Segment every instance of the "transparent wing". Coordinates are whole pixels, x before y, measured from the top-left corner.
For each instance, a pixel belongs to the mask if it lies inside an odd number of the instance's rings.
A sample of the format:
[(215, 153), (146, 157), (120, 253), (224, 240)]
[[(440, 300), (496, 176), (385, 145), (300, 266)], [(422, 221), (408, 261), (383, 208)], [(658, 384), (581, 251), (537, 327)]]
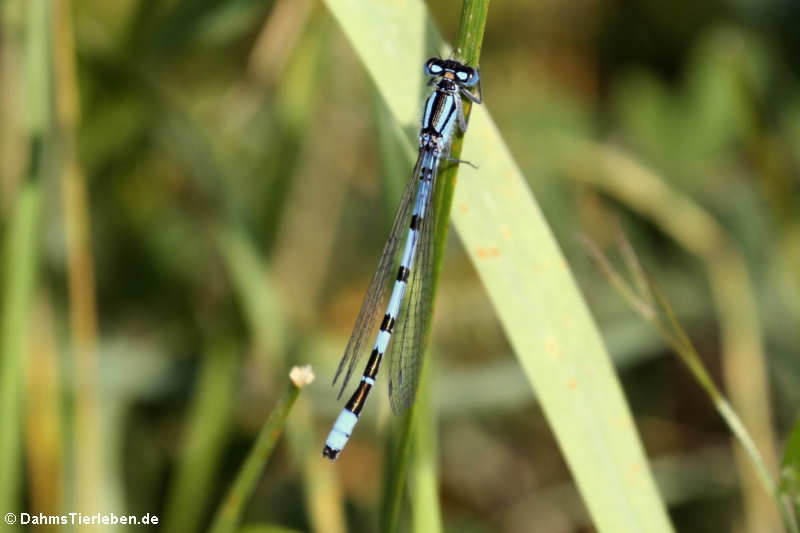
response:
[(389, 392), (391, 407), (396, 414), (400, 414), (413, 403), (418, 383), (421, 366), (427, 343), (426, 331), (432, 310), (432, 287), (434, 252), (434, 195), (438, 163), (433, 171), (429, 200), (425, 208), (419, 235), (418, 249), (412, 265), (404, 303), (398, 318), (389, 350), (390, 370)]
[(389, 286), (388, 281), (395, 276), (395, 258), (399, 244), (406, 234), (415, 200), (422, 158), (421, 151), (411, 177), (402, 195), (388, 238), (384, 247), (376, 270), (364, 299), (351, 336), (333, 379), (333, 385), (345, 371), (337, 398), (340, 398), (362, 354), (370, 349), (370, 342), (378, 324), (378, 319), (383, 317), (383, 310)]

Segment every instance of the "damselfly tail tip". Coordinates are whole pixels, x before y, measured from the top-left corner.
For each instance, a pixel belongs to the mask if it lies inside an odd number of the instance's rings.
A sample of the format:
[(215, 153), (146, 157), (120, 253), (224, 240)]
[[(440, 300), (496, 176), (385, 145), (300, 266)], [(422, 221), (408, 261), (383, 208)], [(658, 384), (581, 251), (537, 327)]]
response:
[(329, 458), (331, 462), (334, 462), (336, 459), (340, 450), (336, 450), (326, 445), (322, 453), (323, 457), (325, 457)]

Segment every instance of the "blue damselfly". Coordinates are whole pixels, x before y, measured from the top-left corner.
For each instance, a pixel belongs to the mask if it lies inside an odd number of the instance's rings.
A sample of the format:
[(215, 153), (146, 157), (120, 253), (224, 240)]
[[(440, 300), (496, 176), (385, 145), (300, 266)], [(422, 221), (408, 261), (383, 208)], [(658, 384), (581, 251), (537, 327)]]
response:
[(464, 132), (467, 126), (461, 99), (462, 95), (477, 104), (482, 102), (478, 70), (454, 60), (432, 58), (425, 63), (424, 70), (436, 88), (426, 101), (419, 138), (419, 154), (410, 180), (403, 193), (391, 230), (360, 311), (352, 334), (334, 377), (334, 384), (342, 376), (339, 398), (343, 392), (366, 345), (364, 343), (374, 332), (388, 289), (388, 282), (394, 271), (395, 257), (404, 232), (408, 228), (396, 278), (371, 352), (359, 385), (335, 422), (326, 442), (323, 455), (333, 461), (346, 444), (376, 378), (382, 359), (394, 337), (389, 355), (390, 361), (389, 393), (392, 409), (398, 413), (409, 407), (415, 395), (421, 359), (425, 349), (425, 328), (431, 311), (434, 219), (432, 198), (440, 158), (448, 160), (454, 125)]

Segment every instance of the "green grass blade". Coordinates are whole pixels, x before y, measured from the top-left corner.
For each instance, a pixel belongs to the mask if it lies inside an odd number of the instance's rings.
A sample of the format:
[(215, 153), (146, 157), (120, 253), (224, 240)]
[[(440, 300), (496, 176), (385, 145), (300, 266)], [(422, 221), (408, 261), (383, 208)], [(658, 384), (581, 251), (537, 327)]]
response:
[(301, 476), (308, 523), (310, 533), (344, 533), (348, 531), (340, 486), (336, 480), (337, 470), (330, 468), (319, 468), (320, 463), (319, 436), (315, 430), (316, 422), (309, 397), (299, 397), (293, 409), (293, 416), (287, 421), (287, 443)]
[(113, 485), (113, 480), (104, 479), (109, 470), (103, 467), (105, 446), (100, 425), (101, 394), (98, 379), (98, 320), (96, 304), (95, 273), (92, 250), (92, 227), (89, 192), (78, 149), (81, 117), (75, 42), (70, 0), (57, 0), (52, 2), (52, 69), (54, 112), (53, 123), (54, 143), (59, 153), (57, 173), (61, 183), (64, 235), (64, 249), (67, 269), (71, 355), (75, 379), (73, 415), (72, 421), (75, 456), (75, 483), (77, 494), (76, 505), (81, 508), (88, 508), (101, 502), (110, 505), (101, 487)]
[(267, 269), (254, 244), (243, 231), (234, 224), (229, 224), (228, 227), (219, 231), (217, 241), (231, 280), (234, 286), (255, 341), (258, 352), (276, 359), (285, 352), (286, 342), (286, 319), (270, 273)]
[(238, 533), (299, 533), (298, 530), (275, 525), (259, 524), (249, 525), (243, 527), (238, 530)]
[(788, 530), (793, 532), (797, 531), (796, 525), (793, 526), (789, 511), (782, 502), (781, 495), (762, 454), (756, 445), (752, 436), (745, 426), (738, 414), (715, 384), (711, 376), (705, 368), (701, 359), (688, 336), (678, 322), (673, 310), (654, 280), (648, 275), (647, 279), (650, 291), (655, 297), (666, 319), (664, 330), (672, 333), (672, 337), (678, 341), (670, 343), (698, 382), (703, 388), (747, 455), (765, 491), (774, 498), (775, 504)]
[[(397, 452), (392, 459), (396, 463), (392, 469), (395, 478), (387, 481), (388, 490), (385, 495), (383, 512), (384, 530), (391, 532), (397, 530), (402, 492), (409, 463), (414, 468), (413, 445), (420, 420), (427, 430), (433, 431), (430, 401), (416, 401), (406, 416), (400, 433)], [(435, 211), (434, 257), (431, 305), (434, 305), (444, 250), (447, 240), (450, 215), (458, 165), (449, 165), (442, 169), (436, 183), (434, 195)], [(462, 5), (456, 49), (459, 59), (468, 64), (478, 65), (488, 11), (488, 1), (465, 0)], [(435, 497), (427, 503), (436, 510), (425, 510), (417, 504), (414, 514), (416, 528), (421, 527), (421, 521), (430, 517), (435, 524), (426, 528), (430, 531), (441, 529), (438, 507), (438, 501)], [(433, 444), (433, 438), (422, 437), (416, 440), (418, 458), (417, 467), (432, 466), (434, 453), (426, 447)], [(427, 356), (420, 367), (419, 388), (428, 387), (430, 363)], [(450, 157), (457, 160), (460, 156), (463, 142), (463, 134), (457, 132), (450, 149)], [(428, 475), (417, 475), (413, 481), (423, 483), (423, 488), (431, 489), (424, 481), (435, 483)], [(466, 119), (470, 116), (471, 103), (462, 98)], [(430, 317), (428, 323), (424, 324), (425, 332), (424, 337), (429, 337), (431, 326)], [(430, 467), (428, 474), (436, 470)]]
[(21, 470), (22, 406), (23, 364), (29, 312), (34, 285), (34, 275), (36, 267), (36, 238), (39, 208), (39, 194), (37, 185), (27, 184), (19, 194), (16, 207), (8, 227), (5, 245), (5, 277), (2, 293), (2, 323), (0, 327), (0, 418), (3, 422), (0, 428), (0, 471), (4, 472), (0, 478), (0, 504), (3, 508), (16, 511), (19, 500), (19, 486)]
[(466, 248), (473, 260), (522, 367), (537, 394), (597, 527), (601, 531), (670, 531), (671, 527), (649, 471), (632, 419), (610, 360), (593, 321), (564, 260), (528, 188), (484, 109), (476, 109), (471, 122), (472, 131), (465, 141), (464, 158), (480, 162), (480, 171), (462, 173), (456, 193), (453, 219)]
[[(736, 454), (747, 522), (769, 530), (776, 530), (781, 517), (787, 523), (784, 505), (778, 504), (782, 517), (775, 510), (776, 485), (770, 479), (777, 468), (773, 431), (770, 425), (771, 414), (765, 357), (754, 288), (745, 258), (725, 228), (688, 196), (668, 185), (668, 181), (619, 149), (586, 142), (566, 142), (559, 150), (568, 174), (575, 179), (592, 184), (650, 220), (681, 246), (702, 260), (706, 267), (714, 307), (718, 316), (726, 391), (732, 402), (718, 405), (719, 412), (729, 424), (741, 447)], [(677, 329), (661, 327), (655, 322), (661, 333), (680, 354), (689, 339), (676, 339)], [(692, 359), (685, 359), (695, 377), (702, 376), (692, 365), (698, 366)], [(709, 392), (710, 378), (698, 381)], [(720, 394), (709, 395), (716, 406)], [(746, 464), (749, 459), (752, 469)]]
[(789, 504), (787, 507), (791, 508), (793, 513), (791, 517), (795, 529), (798, 529), (798, 522), (800, 519), (800, 420), (798, 420), (795, 425), (791, 434), (787, 442), (782, 463), (780, 485), (780, 491), (783, 497)]
[(299, 394), (302, 387), (313, 381), (313, 375), (310, 368), (300, 369), (295, 367), (290, 374), (291, 382), (287, 390), (282, 396), (270, 415), (238, 473), (226, 497), (218, 509), (215, 518), (209, 531), (213, 533), (233, 533), (236, 529), (246, 504), (255, 488), (257, 480), (268, 460), (279, 438), (291, 409)]
[(6, 230), (3, 252), (2, 285), (0, 296), (0, 412), (0, 495), (0, 508), (17, 511), (19, 502), (20, 476), (23, 461), (21, 456), (22, 422), (22, 394), (25, 342), (35, 279), (38, 238), (40, 191), (43, 151), (43, 135), (49, 123), (50, 115), (49, 90), (50, 86), (49, 23), (49, 5), (43, 0), (34, 0), (28, 5), (27, 72), (27, 106), (26, 110), (29, 148), (29, 166), (26, 179), (18, 194)]
[[(439, 496), (439, 488), (436, 439), (436, 415), (432, 405), (431, 374), (430, 368), (426, 368), (422, 375), (415, 401), (420, 407), (413, 438), (413, 451), (408, 473), (409, 496), (412, 510), (412, 531), (419, 533), (439, 533), (443, 530)], [(427, 357), (424, 364), (435, 366), (431, 358)]]
[[(403, 501), (403, 495), (406, 482), (406, 474), (411, 461), (412, 443), (418, 421), (428, 407), (415, 402), (403, 418), (397, 436), (395, 445), (387, 447), (387, 457), (390, 463), (385, 470), (386, 475), (384, 488), (383, 503), (381, 511), (381, 532), (390, 533), (397, 531), (400, 524), (400, 513)], [(426, 386), (429, 363), (427, 356), (422, 363), (419, 386)]]
[[(480, 165), (480, 170), (462, 169), (455, 194), (452, 220), (484, 284), (523, 369), (538, 396), (599, 532), (663, 532), (672, 530), (663, 503), (656, 490), (633, 421), (602, 340), (555, 241), (527, 185), (484, 106), (475, 106), (462, 157)], [(359, 3), (354, 0), (327, 0), (327, 4), (341, 25), (398, 123), (410, 131), (417, 121), (421, 90), (421, 65), (428, 51), (442, 48), (421, 1)], [(491, 106), (491, 81), (483, 80), (487, 104)], [(408, 76), (385, 76), (388, 64), (393, 72), (412, 73)]]
[(197, 531), (203, 516), (197, 509), (206, 508), (208, 498), (213, 492), (213, 483), (226, 440), (229, 424), (232, 419), (236, 384), (238, 360), (235, 346), (218, 342), (206, 352), (184, 438), (183, 448), (168, 499), (164, 531), (189, 533)]

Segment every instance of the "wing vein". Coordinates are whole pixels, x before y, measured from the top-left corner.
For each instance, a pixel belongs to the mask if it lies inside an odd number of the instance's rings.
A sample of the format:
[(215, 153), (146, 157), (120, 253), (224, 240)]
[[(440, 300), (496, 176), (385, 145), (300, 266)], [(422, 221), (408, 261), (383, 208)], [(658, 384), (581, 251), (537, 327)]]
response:
[(387, 281), (392, 277), (398, 246), (404, 236), (410, 219), (411, 207), (414, 203), (419, 182), (419, 175), (423, 154), (421, 150), (410, 179), (401, 197), (390, 232), (380, 257), (377, 268), (372, 278), (360, 310), (352, 333), (333, 379), (334, 385), (345, 370), (337, 397), (340, 398), (349, 381), (356, 366), (364, 351), (364, 340), (368, 340), (376, 328), (378, 319), (382, 314), (380, 309), (384, 303), (389, 285)]
[(401, 315), (398, 319), (399, 328), (395, 331), (393, 344), (390, 348), (390, 372), (389, 391), (390, 401), (393, 411), (399, 414), (409, 407), (413, 402), (416, 392), (422, 358), (425, 354), (427, 326), (432, 312), (432, 277), (434, 249), (433, 231), (435, 226), (434, 207), (434, 199), (438, 162), (438, 158), (433, 163), (433, 167), (429, 197), (426, 205), (419, 234), (418, 250), (412, 265), (406, 299)]

